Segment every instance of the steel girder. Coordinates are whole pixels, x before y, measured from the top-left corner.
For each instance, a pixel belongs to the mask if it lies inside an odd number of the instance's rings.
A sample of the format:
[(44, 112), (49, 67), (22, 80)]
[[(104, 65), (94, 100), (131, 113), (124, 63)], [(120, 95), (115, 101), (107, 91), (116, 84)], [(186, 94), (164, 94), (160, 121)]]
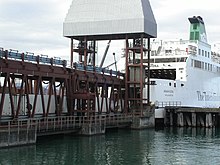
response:
[[(75, 69), (51, 65), (47, 65), (36, 63), (3, 58), (0, 57), (0, 78), (2, 83), (0, 86), (0, 118), (7, 117), (15, 119), (22, 117), (27, 117), (31, 118), (39, 116), (46, 117), (50, 115), (55, 115), (57, 116), (67, 114), (86, 113), (86, 115), (92, 115), (95, 113), (104, 113), (117, 112), (120, 105), (120, 111), (124, 113), (124, 108), (122, 94), (122, 89), (124, 86), (124, 80), (121, 74), (117, 75), (110, 74), (106, 76), (104, 73), (100, 73), (83, 70), (77, 70)], [(82, 103), (84, 108), (77, 107), (74, 102)]]

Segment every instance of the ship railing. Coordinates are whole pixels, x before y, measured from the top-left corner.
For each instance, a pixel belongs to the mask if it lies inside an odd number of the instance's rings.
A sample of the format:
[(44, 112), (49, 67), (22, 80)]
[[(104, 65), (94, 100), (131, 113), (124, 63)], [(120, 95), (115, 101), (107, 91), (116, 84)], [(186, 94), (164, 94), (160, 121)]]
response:
[[(196, 40), (180, 40), (176, 41), (163, 41), (162, 45), (163, 44), (164, 45), (170, 45), (177, 44), (179, 45), (190, 44), (188, 43), (193, 44), (198, 44), (198, 41)], [(156, 43), (158, 44), (158, 43), (161, 44), (161, 40), (160, 42)]]
[(162, 102), (157, 102), (156, 101), (155, 106), (159, 108), (163, 108), (167, 106), (181, 106), (181, 101), (160, 101)]
[(46, 55), (34, 55), (34, 53), (29, 52), (23, 53), (19, 53), (19, 51), (17, 50), (10, 49), (9, 51), (2, 48), (0, 48), (0, 56), (1, 58), (17, 60), (21, 61), (34, 62), (44, 64), (56, 65), (66, 67), (67, 65), (67, 61), (65, 60), (61, 60), (61, 58), (60, 57), (56, 57), (50, 58)]

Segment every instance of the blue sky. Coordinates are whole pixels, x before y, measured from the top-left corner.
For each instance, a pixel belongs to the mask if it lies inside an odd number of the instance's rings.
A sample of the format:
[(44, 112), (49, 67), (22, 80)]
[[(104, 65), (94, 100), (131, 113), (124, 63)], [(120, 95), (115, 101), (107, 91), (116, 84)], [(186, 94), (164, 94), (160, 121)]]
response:
[[(0, 47), (4, 47), (6, 49), (15, 49), (24, 52), (33, 52), (36, 54), (46, 54), (52, 57), (57, 56), (66, 58), (69, 54), (69, 39), (63, 37), (63, 22), (71, 4), (72, 0), (0, 0)], [(158, 38), (163, 39), (178, 39), (176, 38), (188, 39), (189, 24), (187, 18), (196, 15), (201, 15), (206, 23), (206, 30), (208, 34), (208, 38), (209, 42), (214, 43), (220, 42), (220, 23), (217, 18), (220, 14), (219, 6), (220, 2), (216, 0), (206, 1), (208, 0), (184, 0), (180, 1), (176, 0), (150, 0), (151, 5), (158, 25)], [(117, 45), (113, 43), (110, 48), (110, 52), (117, 48)], [(118, 55), (122, 49), (118, 49)], [(116, 58), (120, 58), (120, 54), (119, 56)]]

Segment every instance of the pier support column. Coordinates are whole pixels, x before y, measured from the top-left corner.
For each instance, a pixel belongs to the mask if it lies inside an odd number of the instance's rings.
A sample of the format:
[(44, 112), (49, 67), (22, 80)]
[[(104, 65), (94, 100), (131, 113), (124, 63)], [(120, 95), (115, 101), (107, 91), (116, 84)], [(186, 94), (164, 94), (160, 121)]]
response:
[(87, 135), (89, 136), (99, 134), (105, 134), (105, 125), (103, 124), (98, 124), (88, 123), (90, 124), (85, 124), (83, 125), (81, 130), (80, 133), (82, 135)]
[(192, 126), (191, 118), (188, 114), (185, 116), (187, 125), (190, 127)]
[(170, 115), (170, 126), (173, 126), (173, 113), (171, 111), (169, 115)]
[(192, 127), (196, 127), (196, 113), (192, 113)]
[(133, 119), (131, 126), (132, 129), (138, 129), (153, 128), (155, 127), (155, 107), (153, 106), (154, 107), (150, 106), (145, 106), (144, 109), (144, 115), (142, 116), (134, 116)]
[(198, 114), (197, 120), (198, 118), (197, 122), (197, 126), (201, 126), (204, 127), (205, 125), (204, 118), (203, 120), (202, 114)]
[(164, 125), (167, 126), (171, 126), (170, 121), (170, 117), (167, 116), (170, 116), (170, 111), (166, 109), (165, 110), (164, 121)]
[(133, 120), (131, 127), (133, 129), (138, 129), (153, 128), (155, 125), (155, 121), (154, 116), (150, 116), (152, 117), (134, 117)]
[(184, 126), (184, 122), (183, 113), (178, 113), (177, 116), (177, 126), (182, 127)]
[(217, 115), (215, 113), (214, 115), (213, 113), (212, 118), (213, 127), (217, 126), (217, 117), (216, 119)]
[(212, 118), (212, 114), (211, 113), (207, 113), (206, 116), (206, 121), (205, 126), (208, 127), (212, 127), (213, 125)]

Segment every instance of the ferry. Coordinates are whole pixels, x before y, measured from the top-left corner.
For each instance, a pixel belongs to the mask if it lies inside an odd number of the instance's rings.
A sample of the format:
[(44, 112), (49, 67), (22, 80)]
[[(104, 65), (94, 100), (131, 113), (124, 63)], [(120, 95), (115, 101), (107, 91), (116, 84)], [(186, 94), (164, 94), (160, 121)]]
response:
[[(151, 81), (153, 81), (155, 85), (151, 85), (150, 90), (150, 100), (156, 105), (155, 116), (156, 119), (163, 119), (165, 114), (164, 109), (166, 106), (197, 107), (206, 107), (213, 108), (220, 107), (220, 54), (213, 50), (211, 46), (207, 41), (207, 37), (205, 28), (205, 24), (201, 16), (194, 16), (188, 19), (190, 23), (190, 31), (189, 40), (181, 40), (164, 41), (160, 40), (151, 42), (151, 56), (150, 60), (151, 64), (150, 67)], [(144, 90), (145, 96), (147, 96), (147, 86)]]

